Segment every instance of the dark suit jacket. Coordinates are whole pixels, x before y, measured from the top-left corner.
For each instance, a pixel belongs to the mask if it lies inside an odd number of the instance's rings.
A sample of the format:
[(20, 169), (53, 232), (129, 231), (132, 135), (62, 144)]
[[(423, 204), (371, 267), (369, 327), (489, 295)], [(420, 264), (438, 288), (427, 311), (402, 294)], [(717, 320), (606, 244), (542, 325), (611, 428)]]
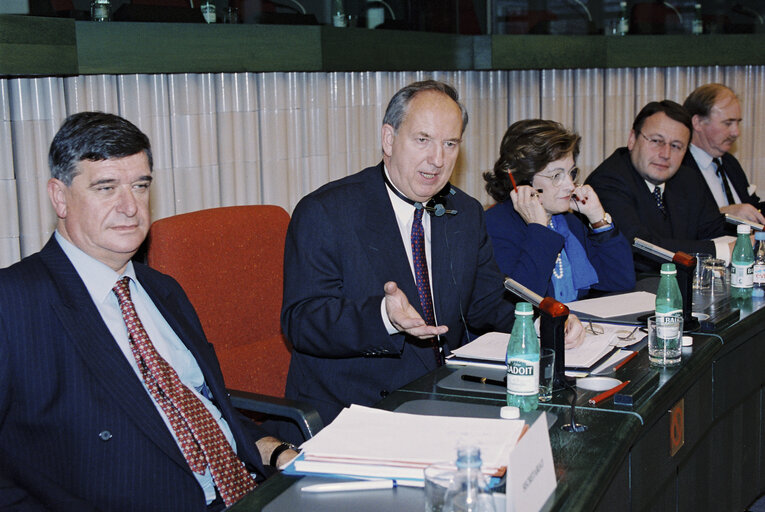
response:
[[(343, 407), (352, 404), (372, 405), (391, 392), (437, 367), (433, 351), (428, 344), (400, 334), (388, 335), (381, 314), (384, 282), (395, 281), (413, 306), (420, 309), (415, 283), (384, 181), (382, 164), (328, 184), (302, 199), (294, 211), (288, 230), (285, 248), (285, 272), (282, 327), (294, 347), (287, 383), (287, 396), (309, 402), (319, 411), (325, 423), (331, 421)], [(461, 314), (472, 331), (493, 329), (510, 332), (514, 316), (512, 303), (504, 299), (503, 277), (494, 261), (481, 204), (455, 188), (456, 194), (448, 196), (446, 208), (458, 210), (457, 215), (431, 216), (432, 292), (438, 325), (448, 325), (450, 331), (442, 337), (448, 350), (464, 344), (465, 332)]]
[[(757, 208), (761, 208), (764, 206), (759, 197), (755, 194), (748, 194), (749, 183), (746, 174), (738, 161), (732, 154), (725, 153), (721, 158), (726, 173), (731, 183), (742, 203), (748, 203)], [(690, 150), (688, 150), (683, 161), (683, 165), (688, 167), (700, 174), (701, 171)], [(714, 198), (712, 195), (712, 200), (714, 203)], [(710, 196), (712, 191), (709, 191)], [(707, 184), (707, 191), (709, 189)]]
[[(41, 251), (0, 272), (0, 510), (129, 511), (189, 511), (206, 509), (203, 493), (172, 436), (139, 379), (114, 340), (75, 269), (53, 237)], [(247, 425), (230, 404), (213, 348), (206, 340), (192, 306), (176, 281), (141, 264), (134, 264), (137, 277), (167, 321), (196, 358), (215, 401), (232, 429), (240, 457), (261, 475), (265, 474), (252, 435), (260, 436), (258, 427)]]
[[(612, 216), (629, 242), (637, 237), (672, 251), (694, 252), (716, 254), (712, 239), (726, 234), (724, 217), (720, 213), (702, 177), (697, 173), (682, 165), (674, 176), (665, 183), (664, 204), (669, 214), (666, 218), (662, 215), (647, 185), (632, 164), (627, 147), (618, 149), (589, 175), (586, 182), (594, 188), (604, 207)], [(658, 264), (635, 255), (636, 269), (643, 271), (657, 268)]]
[[(493, 245), (496, 260), (502, 272), (540, 295), (555, 297), (552, 281), (552, 273), (558, 255), (564, 247), (565, 237), (548, 228), (535, 223), (527, 224), (513, 206), (512, 201), (508, 200), (494, 206), (486, 212), (486, 226)], [(598, 276), (598, 283), (591, 287), (596, 290), (611, 292), (632, 290), (636, 284), (630, 245), (616, 227), (600, 233), (593, 233), (574, 213), (566, 213), (563, 217), (569, 228), (582, 245)], [(586, 296), (590, 289), (579, 290), (578, 299)]]

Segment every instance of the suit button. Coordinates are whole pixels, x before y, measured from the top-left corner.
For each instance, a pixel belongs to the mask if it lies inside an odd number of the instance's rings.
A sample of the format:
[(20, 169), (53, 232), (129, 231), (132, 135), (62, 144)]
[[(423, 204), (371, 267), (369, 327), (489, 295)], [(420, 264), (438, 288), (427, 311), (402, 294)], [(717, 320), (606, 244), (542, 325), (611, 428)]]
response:
[(112, 435), (110, 431), (106, 430), (103, 431), (99, 433), (99, 438), (103, 441), (107, 441), (111, 439), (112, 437)]
[(383, 398), (387, 397), (389, 395), (389, 391), (385, 390), (381, 390), (379, 394)]

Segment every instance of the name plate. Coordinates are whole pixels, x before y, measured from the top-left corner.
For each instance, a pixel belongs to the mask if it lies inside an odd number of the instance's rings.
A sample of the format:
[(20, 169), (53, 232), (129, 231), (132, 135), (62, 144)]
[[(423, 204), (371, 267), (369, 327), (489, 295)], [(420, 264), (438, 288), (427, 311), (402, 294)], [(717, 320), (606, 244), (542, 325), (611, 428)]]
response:
[(557, 485), (548, 429), (546, 414), (543, 412), (519, 441), (509, 456), (506, 508), (506, 512), (531, 512), (541, 510), (547, 500), (553, 493)]

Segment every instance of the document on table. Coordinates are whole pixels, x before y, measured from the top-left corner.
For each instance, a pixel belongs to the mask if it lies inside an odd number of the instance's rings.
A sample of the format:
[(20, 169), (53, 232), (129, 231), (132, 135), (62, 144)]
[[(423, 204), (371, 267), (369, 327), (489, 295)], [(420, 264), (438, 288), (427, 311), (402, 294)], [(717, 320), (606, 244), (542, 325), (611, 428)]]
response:
[[(596, 322), (596, 331), (604, 330), (602, 334), (594, 334), (587, 331), (583, 344), (577, 348), (565, 350), (565, 367), (570, 368), (589, 368), (609, 353), (618, 343), (618, 336), (625, 333), (625, 325), (611, 324), (603, 322)], [(478, 337), (474, 341), (456, 349), (452, 352), (453, 356), (447, 359), (447, 364), (465, 365), (486, 364), (496, 367), (504, 365), (509, 333), (491, 332)], [(591, 327), (585, 321), (585, 328)]]
[(422, 479), (424, 468), (431, 464), (455, 459), (457, 442), (464, 439), (480, 448), (484, 471), (488, 474), (495, 474), (503, 471), (525, 424), (522, 420), (432, 416), (392, 412), (354, 405), (342, 411), (334, 421), (301, 446), (302, 454), (283, 470), (288, 474), (325, 474), (362, 477)]
[(611, 295), (593, 299), (588, 299), (571, 302), (566, 304), (572, 312), (584, 314), (584, 315), (602, 318), (611, 318), (621, 316), (633, 315), (655, 310), (655, 295), (649, 292), (641, 291), (615, 295)]

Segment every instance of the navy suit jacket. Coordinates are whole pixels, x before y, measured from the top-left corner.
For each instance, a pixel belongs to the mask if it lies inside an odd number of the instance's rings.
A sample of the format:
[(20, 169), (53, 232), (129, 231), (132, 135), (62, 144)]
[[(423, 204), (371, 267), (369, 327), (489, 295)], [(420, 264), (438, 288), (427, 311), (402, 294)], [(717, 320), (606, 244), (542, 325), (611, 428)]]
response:
[[(552, 274), (558, 255), (564, 247), (565, 240), (563, 235), (537, 223), (527, 224), (513, 206), (512, 201), (508, 200), (496, 205), (486, 212), (487, 230), (492, 241), (497, 262), (502, 272), (540, 295), (555, 297), (552, 281)], [(635, 287), (635, 276), (630, 245), (615, 226), (609, 230), (598, 233), (590, 231), (575, 214), (568, 212), (563, 217), (570, 230), (582, 245), (590, 262), (598, 275), (598, 282), (591, 289), (609, 292), (630, 291)], [(578, 299), (586, 296), (590, 289), (578, 290)]]
[[(696, 172), (681, 165), (675, 175), (665, 183), (664, 204), (669, 215), (664, 217), (644, 180), (633, 166), (628, 149), (624, 147), (618, 149), (588, 176), (586, 183), (591, 185), (598, 195), (604, 208), (610, 213), (630, 243), (636, 237), (674, 252), (681, 250), (687, 253), (704, 253), (715, 254), (715, 247), (712, 239), (726, 234), (725, 221), (718, 209), (702, 177)], [(635, 259), (636, 269), (641, 271), (658, 268), (658, 264), (636, 254)]]
[[(0, 271), (0, 510), (127, 511), (189, 511), (206, 509), (203, 493), (172, 436), (139, 379), (114, 340), (83, 283), (58, 243), (52, 237), (42, 251)], [(261, 476), (265, 474), (253, 438), (262, 435), (252, 422), (242, 420), (229, 401), (213, 347), (206, 341), (199, 321), (184, 292), (175, 280), (140, 264), (135, 264), (136, 276), (166, 320), (196, 358), (215, 402), (232, 429), (240, 458)]]
[[(383, 163), (348, 177), (329, 183), (302, 199), (294, 210), (286, 238), (282, 327), (294, 347), (287, 381), (286, 396), (308, 402), (317, 409), (326, 424), (351, 403), (370, 405), (436, 367), (434, 352), (428, 343), (400, 334), (388, 335), (382, 319), (381, 306), (386, 281), (395, 281), (413, 306), (421, 313), (415, 282), (383, 178)], [(509, 332), (514, 318), (513, 304), (504, 298), (503, 277), (494, 261), (491, 243), (486, 232), (482, 206), (475, 200), (453, 187), (456, 193), (447, 197), (446, 208), (457, 210), (457, 215), (431, 216), (431, 268), (432, 292), (437, 323), (448, 326), (449, 332), (441, 337), (448, 351), (463, 344), (466, 340), (462, 316), (472, 331), (494, 330)]]
[[(752, 205), (756, 208), (761, 208), (764, 206), (759, 197), (755, 194), (749, 194), (748, 190), (749, 184), (746, 174), (737, 159), (729, 153), (725, 153), (721, 158), (723, 166), (731, 184), (735, 190), (742, 203), (747, 203)], [(682, 164), (701, 174), (700, 169), (690, 150), (687, 150)], [(710, 196), (711, 192), (707, 186)], [(714, 201), (714, 195), (711, 200)]]

